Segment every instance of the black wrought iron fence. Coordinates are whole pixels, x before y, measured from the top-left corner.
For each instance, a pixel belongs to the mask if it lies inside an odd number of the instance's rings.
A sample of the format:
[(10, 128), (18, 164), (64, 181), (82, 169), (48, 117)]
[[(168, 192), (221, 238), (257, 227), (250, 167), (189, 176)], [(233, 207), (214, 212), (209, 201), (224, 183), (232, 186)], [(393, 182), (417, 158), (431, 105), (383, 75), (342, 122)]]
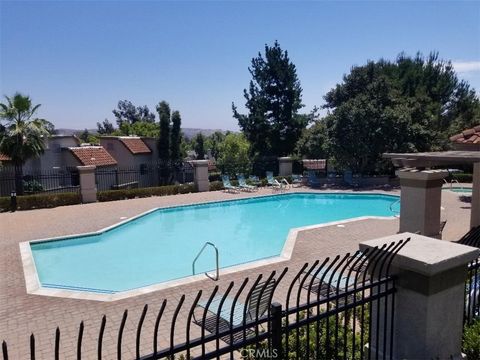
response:
[[(464, 319), (464, 324), (471, 324), (476, 319), (480, 317), (480, 257), (468, 264), (467, 277), (465, 284), (465, 296)], [(480, 225), (471, 229), (460, 239), (456, 243), (463, 245), (480, 248)]]
[[(173, 309), (169, 309), (170, 321), (166, 323), (167, 299), (163, 300), (155, 318), (150, 350), (143, 353), (145, 338), (144, 323), (150, 308), (146, 304), (136, 324), (134, 358), (144, 360), (162, 359), (209, 359), (223, 357), (249, 359), (339, 359), (392, 358), (395, 291), (395, 277), (390, 274), (391, 261), (409, 239), (367, 251), (304, 264), (299, 270), (292, 273), (287, 267), (280, 272), (273, 271), (265, 278), (260, 274), (254, 279), (245, 278), (237, 287), (232, 280), (221, 294), (218, 285), (206, 297), (201, 289), (190, 303), (184, 294)], [(121, 360), (124, 349), (124, 334), (129, 313), (125, 310), (116, 335), (106, 334), (107, 317), (103, 316), (96, 341), (96, 358), (115, 358), (115, 352), (105, 353), (104, 346), (114, 338), (117, 358)], [(92, 352), (84, 356), (84, 340), (85, 322), (80, 322), (75, 350), (77, 359), (92, 358)], [(53, 341), (53, 355), (49, 358), (62, 359), (61, 332), (57, 327)], [(36, 337), (32, 334), (30, 338), (30, 359), (36, 359)], [(2, 351), (4, 360), (9, 360), (9, 347), (3, 340)], [(193, 327), (199, 335), (192, 336)], [(67, 347), (72, 343), (66, 340)], [(179, 331), (182, 335), (179, 342)]]
[(194, 173), (193, 166), (187, 162), (180, 162), (178, 163), (167, 163), (143, 164), (138, 166), (126, 167), (119, 167), (97, 168), (95, 172), (97, 187), (98, 191), (153, 187), (178, 183), (188, 183), (194, 181)]
[(464, 324), (471, 324), (475, 320), (479, 318), (480, 314), (480, 257), (468, 264), (468, 272), (466, 284), (465, 308), (464, 317)]
[(65, 168), (61, 168), (49, 170), (38, 171), (25, 169), (21, 172), (17, 172), (12, 168), (0, 169), (0, 196), (10, 196), (11, 192), (15, 192), (19, 195), (44, 194), (54, 193), (79, 192), (79, 174), (77, 169)]

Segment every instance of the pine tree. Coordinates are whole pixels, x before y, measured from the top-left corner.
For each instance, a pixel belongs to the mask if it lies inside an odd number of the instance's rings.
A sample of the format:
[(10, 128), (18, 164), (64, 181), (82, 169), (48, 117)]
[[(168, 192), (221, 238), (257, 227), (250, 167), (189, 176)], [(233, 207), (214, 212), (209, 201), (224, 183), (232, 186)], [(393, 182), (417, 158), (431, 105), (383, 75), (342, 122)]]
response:
[(170, 153), (169, 155), (170, 147), (170, 106), (166, 101), (162, 101), (157, 105), (156, 109), (159, 114), (160, 124), (160, 132), (158, 144), (159, 154), (159, 159), (164, 162), (168, 162), (170, 158)]
[(204, 136), (200, 133), (198, 133), (195, 138), (195, 144), (194, 149), (197, 155), (197, 160), (204, 160), (205, 156), (204, 140)]
[(273, 47), (265, 46), (265, 57), (260, 52), (257, 57), (252, 59), (252, 64), (249, 70), (252, 77), (248, 91), (244, 89), (244, 96), (246, 100), (247, 115), (239, 114), (236, 106), (232, 104), (233, 115), (238, 121), (240, 127), (245, 136), (250, 142), (252, 155), (269, 156), (283, 156), (292, 154), (296, 143), (309, 122), (309, 116), (297, 113), (303, 106), (301, 102), (302, 89), (297, 75), (295, 66), (288, 57), (288, 52), (281, 49), (279, 43), (275, 42)]
[(181, 117), (179, 111), (174, 111), (171, 116), (172, 124), (171, 132), (170, 137), (170, 157), (171, 161), (175, 162), (181, 160)]

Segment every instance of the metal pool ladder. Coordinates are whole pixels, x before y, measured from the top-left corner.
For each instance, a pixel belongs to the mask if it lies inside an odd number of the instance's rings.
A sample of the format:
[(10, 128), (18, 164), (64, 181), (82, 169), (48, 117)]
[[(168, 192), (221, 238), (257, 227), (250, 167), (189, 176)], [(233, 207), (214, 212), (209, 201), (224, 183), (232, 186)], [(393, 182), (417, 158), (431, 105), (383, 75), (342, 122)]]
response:
[(219, 253), (218, 249), (214, 244), (210, 242), (206, 242), (201, 249), (195, 258), (192, 264), (192, 272), (194, 276), (195, 274), (195, 264), (196, 262), (207, 246), (209, 246), (213, 247), (215, 251), (216, 261), (216, 271), (214, 276), (210, 274), (207, 272), (205, 272), (205, 275), (209, 278), (215, 281), (219, 280)]
[(399, 217), (399, 212), (393, 209), (393, 206), (401, 201), (400, 200), (401, 199), (396, 200), (395, 202), (391, 203), (389, 208), (392, 213), (394, 213), (395, 218), (396, 217)]

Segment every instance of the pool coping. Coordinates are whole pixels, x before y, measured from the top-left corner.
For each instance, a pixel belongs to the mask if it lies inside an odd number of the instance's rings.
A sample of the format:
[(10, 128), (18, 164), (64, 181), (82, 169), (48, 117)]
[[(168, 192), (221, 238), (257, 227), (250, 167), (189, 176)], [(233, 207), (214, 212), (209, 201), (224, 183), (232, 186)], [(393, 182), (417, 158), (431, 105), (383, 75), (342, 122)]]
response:
[[(24, 273), (27, 294), (106, 302), (116, 301), (158, 291), (207, 279), (204, 273), (188, 276), (129, 290), (107, 293), (96, 291), (88, 291), (63, 288), (46, 287), (42, 285), (39, 279), (31, 247), (30, 244), (66, 240), (73, 238), (87, 237), (101, 234), (152, 213), (161, 209), (168, 209), (246, 200), (258, 198), (283, 196), (290, 194), (312, 194), (312, 192), (290, 192), (288, 193), (259, 195), (241, 199), (229, 199), (156, 207), (97, 231), (85, 233), (31, 240), (19, 243), (20, 252)], [(259, 267), (284, 262), (291, 259), (299, 232), (325, 227), (346, 224), (352, 222), (371, 219), (384, 220), (395, 220), (397, 216), (362, 216), (358, 217), (325, 223), (304, 226), (290, 229), (280, 255), (265, 258), (227, 267), (219, 270), (219, 275), (226, 275)], [(320, 192), (324, 195), (331, 194), (340, 195), (380, 195), (400, 198), (398, 195), (375, 192), (364, 192), (346, 193), (338, 191), (332, 192)]]

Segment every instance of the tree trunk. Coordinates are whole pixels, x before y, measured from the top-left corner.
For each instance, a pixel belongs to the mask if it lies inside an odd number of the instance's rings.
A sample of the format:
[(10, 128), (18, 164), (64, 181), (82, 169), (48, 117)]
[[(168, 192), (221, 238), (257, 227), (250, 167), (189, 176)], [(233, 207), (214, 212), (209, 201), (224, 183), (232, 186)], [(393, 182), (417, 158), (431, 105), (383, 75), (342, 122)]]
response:
[(15, 164), (15, 190), (18, 196), (19, 195), (23, 195), (24, 191), (23, 182), (23, 164)]

